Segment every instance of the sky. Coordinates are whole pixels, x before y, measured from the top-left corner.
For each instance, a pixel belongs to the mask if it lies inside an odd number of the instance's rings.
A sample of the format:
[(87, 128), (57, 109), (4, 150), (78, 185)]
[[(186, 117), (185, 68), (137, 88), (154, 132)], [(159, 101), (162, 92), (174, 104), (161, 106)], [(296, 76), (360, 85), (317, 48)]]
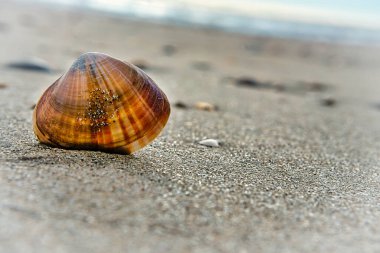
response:
[(157, 17), (175, 9), (203, 11), (217, 12), (225, 14), (252, 16), (263, 18), (292, 21), (298, 21), (311, 23), (376, 29), (380, 29), (380, 0), (37, 0), (46, 2), (59, 3), (64, 3), (89, 6), (94, 8), (118, 12), (137, 12), (143, 15)]
[(380, 14), (380, 0), (276, 0), (278, 1), (272, 0), (268, 0), (266, 1), (260, 1), (263, 2), (269, 2), (286, 4), (297, 5), (329, 9), (338, 10), (345, 10), (351, 12), (359, 12), (371, 14)]
[(218, 10), (228, 12), (235, 14), (252, 15), (258, 17), (299, 21), (305, 22), (349, 26), (372, 28), (380, 28), (380, 0), (207, 0), (175, 0), (179, 3), (188, 3), (197, 6), (204, 6), (208, 9)]
[(279, 6), (279, 10), (283, 7), (284, 11), (286, 6), (296, 9), (300, 12), (295, 14), (295, 18), (299, 17), (307, 19), (302, 14), (301, 10), (304, 9), (308, 14), (312, 14), (312, 18), (319, 22), (323, 22), (323, 20), (332, 23), (336, 22), (338, 24), (347, 24), (355, 26), (362, 26), (380, 28), (380, 0), (269, 0), (265, 1), (261, 0), (241, 0), (245, 2), (256, 2), (265, 3), (269, 5), (271, 4)]

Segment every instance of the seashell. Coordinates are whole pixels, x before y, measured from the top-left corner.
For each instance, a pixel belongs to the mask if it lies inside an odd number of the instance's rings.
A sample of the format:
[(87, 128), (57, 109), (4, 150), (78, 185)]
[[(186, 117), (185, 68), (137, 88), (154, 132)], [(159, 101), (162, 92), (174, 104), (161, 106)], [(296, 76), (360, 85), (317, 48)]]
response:
[(10, 68), (28, 71), (43, 72), (50, 73), (48, 72), (53, 72), (53, 70), (46, 61), (40, 58), (34, 58), (36, 57), (32, 58), (29, 58), (19, 61), (9, 63), (8, 66)]
[(145, 146), (158, 136), (168, 120), (170, 113), (170, 106), (166, 96), (153, 81), (140, 69), (131, 64), (116, 59), (102, 53), (85, 53), (76, 60), (67, 72), (51, 85), (44, 93), (36, 105), (33, 116), (33, 125), (35, 133), (40, 142), (51, 146), (72, 149), (98, 150), (116, 153), (131, 153)]
[(218, 140), (214, 139), (207, 139), (197, 142), (201, 145), (209, 147), (218, 147), (220, 146), (220, 142)]

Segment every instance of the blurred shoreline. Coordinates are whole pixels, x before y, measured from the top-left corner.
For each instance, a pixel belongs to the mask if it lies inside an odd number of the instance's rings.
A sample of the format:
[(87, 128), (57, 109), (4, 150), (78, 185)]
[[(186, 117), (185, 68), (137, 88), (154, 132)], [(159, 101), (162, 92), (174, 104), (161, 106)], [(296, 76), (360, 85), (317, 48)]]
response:
[[(376, 23), (368, 19), (366, 23), (370, 23), (374, 26), (362, 25), (353, 25), (348, 22), (347, 18), (336, 17), (337, 22), (330, 20), (322, 21), (324, 20), (314, 21), (315, 17), (299, 19), (290, 17), (292, 13), (289, 14), (287, 19), (275, 17), (273, 15), (261, 16), (248, 10), (244, 11), (237, 9), (227, 9), (228, 5), (224, 6), (221, 4), (207, 4), (214, 8), (206, 8), (209, 6), (192, 5), (186, 0), (175, 2), (169, 0), (141, 1), (118, 0), (114, 1), (92, 0), (83, 1), (63, 0), (54, 1), (50, 0), (17, 0), (24, 2), (38, 2), (55, 6), (66, 6), (84, 9), (101, 11), (117, 16), (167, 24), (174, 24), (179, 26), (194, 27), (202, 27), (231, 32), (248, 35), (301, 40), (344, 44), (363, 45), (380, 45), (380, 29)], [(293, 12), (302, 12), (302, 9), (296, 8)], [(311, 17), (316, 14), (311, 12)], [(286, 13), (282, 15), (276, 13), (281, 16), (286, 16)], [(290, 5), (288, 11), (292, 10)], [(328, 15), (335, 15), (332, 12)], [(253, 4), (247, 4), (248, 7)], [(262, 5), (259, 9), (263, 9)], [(307, 16), (306, 12), (303, 16)]]

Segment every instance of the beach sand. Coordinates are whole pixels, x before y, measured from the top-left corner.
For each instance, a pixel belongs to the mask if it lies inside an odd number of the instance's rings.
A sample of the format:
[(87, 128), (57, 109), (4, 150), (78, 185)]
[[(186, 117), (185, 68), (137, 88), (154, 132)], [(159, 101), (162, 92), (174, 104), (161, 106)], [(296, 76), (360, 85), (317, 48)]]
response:
[[(0, 14), (0, 218), (0, 252), (8, 253), (17, 252), (203, 252), (378, 252), (380, 248), (380, 51), (377, 47), (354, 46), (246, 36), (207, 29), (186, 28), (135, 21), (103, 13), (8, 1), (1, 1)], [(65, 72), (80, 53), (96, 51), (145, 66), (147, 72), (168, 96), (172, 106), (172, 114), (164, 131), (152, 144), (132, 155), (123, 155), (52, 148), (39, 144), (32, 130), (32, 108), (44, 90)], [(10, 68), (6, 64), (35, 56), (44, 59), (54, 71), (48, 73)], [(192, 105), (202, 100), (219, 107), (216, 111), (195, 110)], [(206, 137), (222, 141), (221, 147), (211, 148), (197, 144)], [(178, 102), (188, 105), (187, 109), (174, 106)]]

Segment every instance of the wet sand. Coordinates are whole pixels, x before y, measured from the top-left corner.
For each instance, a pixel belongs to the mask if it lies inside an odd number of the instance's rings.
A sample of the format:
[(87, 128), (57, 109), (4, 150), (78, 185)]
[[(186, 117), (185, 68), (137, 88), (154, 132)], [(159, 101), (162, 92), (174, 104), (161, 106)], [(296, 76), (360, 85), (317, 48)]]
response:
[[(51, 6), (21, 4), (13, 1), (2, 1), (0, 5), (0, 194), (0, 252), (272, 252), (375, 252), (380, 250), (380, 67), (380, 49), (375, 47), (338, 45), (246, 36), (207, 29), (188, 28), (139, 22), (102, 13), (80, 10), (58, 9)], [(44, 90), (60, 76), (80, 54), (89, 51), (98, 51), (138, 64), (153, 78), (166, 93), (172, 105), (172, 114), (164, 131), (152, 144), (132, 155), (109, 154), (100, 152), (65, 150), (47, 147), (38, 143), (32, 131), (32, 108)], [(9, 63), (19, 62), (30, 57), (45, 59), (52, 72), (9, 68)], [(223, 144), (215, 149), (197, 144), (206, 138), (219, 139)], [(217, 106), (217, 110), (205, 111), (192, 106), (201, 101)]]

